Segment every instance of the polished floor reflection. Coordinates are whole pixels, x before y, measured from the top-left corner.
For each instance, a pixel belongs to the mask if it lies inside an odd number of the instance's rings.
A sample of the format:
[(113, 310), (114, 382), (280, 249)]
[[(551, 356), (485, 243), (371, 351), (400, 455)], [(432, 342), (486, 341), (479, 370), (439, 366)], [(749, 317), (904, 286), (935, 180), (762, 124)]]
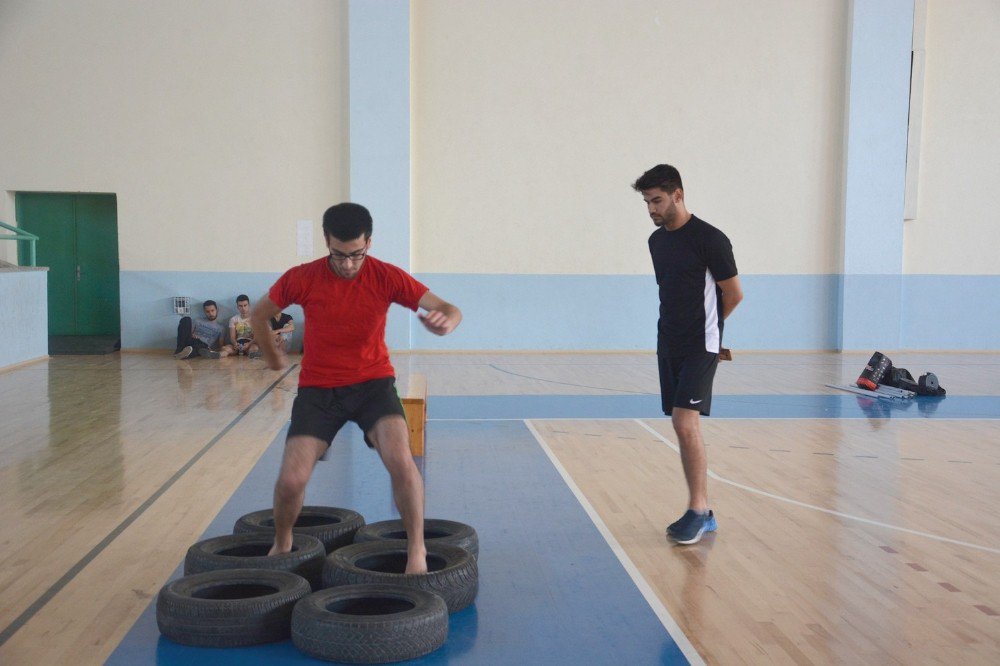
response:
[[(279, 376), (249, 363), (176, 362), (170, 357), (118, 354), (86, 357), (59, 357), (0, 374), (0, 400), (4, 437), (0, 453), (0, 636), (0, 663), (101, 663), (175, 566), (176, 562), (241, 480), (287, 418), (295, 383), (293, 374), (275, 383)], [(245, 411), (235, 426), (218, 436)]]
[[(847, 418), (711, 418), (703, 423), (712, 474), (710, 491), (720, 531), (688, 549), (668, 546), (662, 528), (683, 509), (685, 490), (673, 434), (665, 419), (616, 415), (616, 401), (573, 419), (521, 415), (634, 567), (636, 576), (708, 663), (994, 663), (1000, 647), (1000, 518), (990, 509), (1000, 501), (1000, 413), (994, 413), (1000, 356), (976, 354), (897, 354), (892, 360), (916, 373), (934, 370), (950, 394), (940, 408), (859, 403)], [(115, 648), (192, 544), (215, 517), (289, 417), (298, 369), (283, 376), (247, 359), (177, 362), (168, 356), (116, 354), (96, 357), (61, 357), (0, 373), (0, 504), (0, 663), (101, 663)], [(435, 399), (501, 397), (523, 400), (627, 396), (646, 401), (658, 391), (654, 358), (649, 354), (413, 354), (394, 358), (402, 383), (411, 372), (427, 376), (433, 419)], [(715, 393), (731, 401), (754, 395), (751, 413), (836, 394), (822, 385), (852, 382), (868, 356), (859, 354), (743, 354), (720, 367)]]
[(862, 420), (792, 421), (708, 421), (704, 430), (709, 446), (711, 502), (720, 530), (693, 547), (666, 547), (661, 531), (684, 507), (686, 492), (672, 433), (664, 421), (578, 421), (535, 422), (538, 430), (705, 660), (716, 663), (932, 663), (960, 656), (969, 663), (991, 663), (1000, 647), (996, 612), (1000, 611), (1000, 519), (988, 508), (1000, 502), (1000, 449), (996, 445), (999, 422), (894, 421), (877, 430)]

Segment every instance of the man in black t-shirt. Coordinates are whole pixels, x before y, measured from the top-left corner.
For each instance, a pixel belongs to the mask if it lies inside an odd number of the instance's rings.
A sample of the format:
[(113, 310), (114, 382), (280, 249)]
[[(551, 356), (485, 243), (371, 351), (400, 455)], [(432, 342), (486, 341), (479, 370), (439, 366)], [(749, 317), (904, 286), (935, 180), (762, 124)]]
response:
[(709, 509), (707, 494), (707, 462), (700, 427), (700, 416), (710, 414), (713, 380), (721, 349), (723, 322), (742, 299), (742, 292), (730, 241), (724, 233), (687, 211), (680, 174), (673, 166), (661, 164), (644, 173), (632, 186), (642, 195), (654, 224), (658, 227), (648, 240), (660, 298), (657, 344), (657, 352), (663, 412), (670, 417), (679, 442), (681, 457), (689, 492), (689, 507), (683, 516), (667, 527), (667, 536), (681, 544), (697, 543), (704, 533), (718, 529), (714, 513)]
[(292, 334), (295, 328), (292, 316), (284, 312), (280, 312), (268, 320), (272, 333), (274, 336), (276, 349), (280, 352), (288, 353)]

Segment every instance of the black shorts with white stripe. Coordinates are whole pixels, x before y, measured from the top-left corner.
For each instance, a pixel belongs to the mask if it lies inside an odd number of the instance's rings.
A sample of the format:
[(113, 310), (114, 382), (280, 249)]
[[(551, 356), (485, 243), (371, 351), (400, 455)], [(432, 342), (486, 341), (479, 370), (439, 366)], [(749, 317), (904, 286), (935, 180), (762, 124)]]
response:
[(674, 407), (696, 410), (705, 416), (710, 415), (713, 382), (718, 362), (718, 353), (703, 351), (680, 356), (668, 356), (658, 355), (658, 363), (663, 413), (670, 416)]

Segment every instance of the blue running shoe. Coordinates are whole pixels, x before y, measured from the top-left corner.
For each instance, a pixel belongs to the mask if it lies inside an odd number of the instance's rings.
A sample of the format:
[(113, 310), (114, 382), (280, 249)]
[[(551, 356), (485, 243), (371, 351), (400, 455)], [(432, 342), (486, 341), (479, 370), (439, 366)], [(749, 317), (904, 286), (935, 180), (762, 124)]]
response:
[(714, 512), (711, 510), (709, 510), (708, 519), (706, 526), (705, 533), (717, 531), (718, 527), (717, 522), (714, 516)]
[(680, 519), (669, 525), (666, 529), (667, 536), (673, 538), (674, 534), (687, 529), (688, 524), (697, 516), (696, 512), (689, 509), (684, 513)]
[[(688, 523), (696, 518), (698, 514), (692, 510), (689, 509), (682, 517), (670, 525), (666, 528), (667, 536), (673, 538), (674, 534), (687, 529)], [(709, 510), (708, 517), (708, 523), (704, 532), (712, 532), (717, 530), (718, 526), (712, 510)]]
[[(687, 545), (697, 543), (706, 532), (711, 532), (717, 530), (717, 522), (711, 509), (707, 514), (699, 514), (691, 510), (689, 510), (682, 519), (677, 522), (682, 524), (675, 530), (667, 534), (678, 544)], [(693, 514), (689, 519), (688, 514)]]

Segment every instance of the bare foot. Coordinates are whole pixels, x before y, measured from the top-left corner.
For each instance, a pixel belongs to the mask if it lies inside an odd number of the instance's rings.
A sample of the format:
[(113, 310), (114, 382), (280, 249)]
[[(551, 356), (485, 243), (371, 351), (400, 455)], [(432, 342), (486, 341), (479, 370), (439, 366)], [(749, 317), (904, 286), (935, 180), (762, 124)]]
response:
[(426, 561), (426, 549), (420, 549), (420, 553), (408, 552), (408, 556), (407, 565), (405, 571), (406, 574), (426, 574), (428, 571)]
[(276, 540), (270, 550), (267, 556), (272, 556), (291, 552), (291, 541), (287, 544), (279, 544)]

